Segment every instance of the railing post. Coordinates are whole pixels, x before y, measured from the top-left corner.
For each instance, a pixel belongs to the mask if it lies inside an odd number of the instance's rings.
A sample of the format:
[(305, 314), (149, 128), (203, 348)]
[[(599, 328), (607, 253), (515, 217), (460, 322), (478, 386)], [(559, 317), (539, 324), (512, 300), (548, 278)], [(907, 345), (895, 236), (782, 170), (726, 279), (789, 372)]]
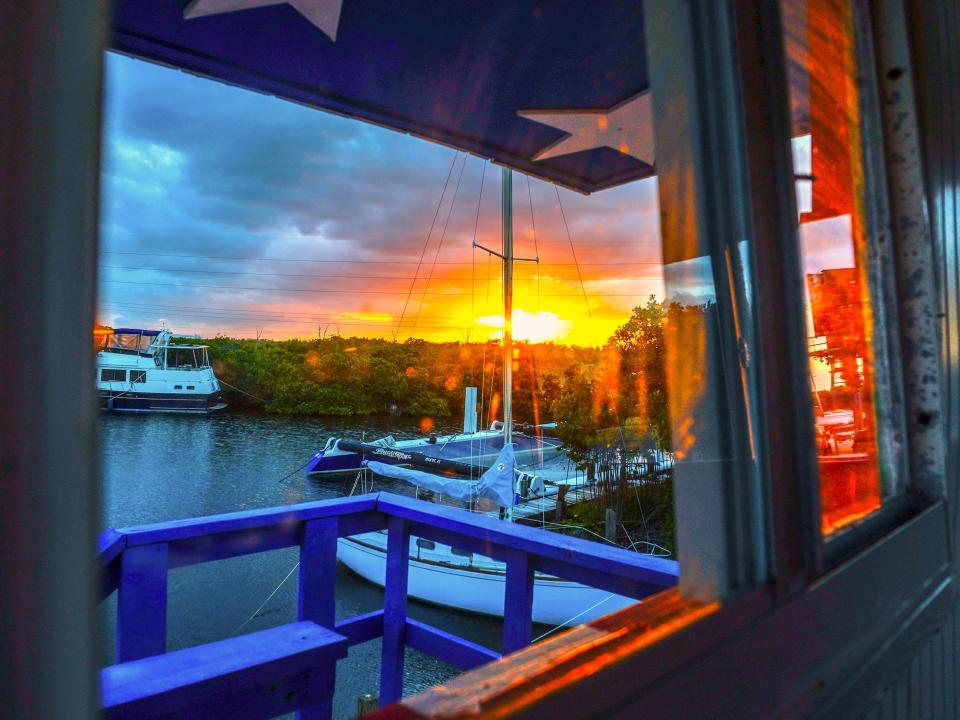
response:
[(309, 620), (329, 629), (335, 629), (335, 577), (336, 573), (338, 525), (337, 517), (307, 521), (304, 525), (300, 545), (298, 620)]
[(507, 556), (507, 561), (504, 606), (503, 643), (503, 654), (506, 655), (529, 645), (532, 638), (532, 607), (533, 603), (534, 575), (528, 554), (517, 550), (509, 550)]
[(406, 627), (406, 619), (410, 530), (406, 520), (391, 516), (388, 520), (388, 539), (385, 578), (384, 618), (380, 676), (380, 705), (386, 705), (397, 701), (402, 697)]
[[(335, 629), (335, 582), (337, 555), (338, 520), (334, 517), (308, 521), (304, 523), (300, 545), (298, 619), (312, 621), (331, 630)], [(332, 700), (335, 687), (336, 661), (331, 661), (328, 666), (317, 669), (316, 681), (313, 688), (320, 702), (299, 711), (297, 715), (299, 720), (329, 720), (332, 714)]]
[(166, 543), (127, 547), (121, 556), (118, 589), (116, 640), (116, 663), (122, 663), (166, 652), (168, 547)]

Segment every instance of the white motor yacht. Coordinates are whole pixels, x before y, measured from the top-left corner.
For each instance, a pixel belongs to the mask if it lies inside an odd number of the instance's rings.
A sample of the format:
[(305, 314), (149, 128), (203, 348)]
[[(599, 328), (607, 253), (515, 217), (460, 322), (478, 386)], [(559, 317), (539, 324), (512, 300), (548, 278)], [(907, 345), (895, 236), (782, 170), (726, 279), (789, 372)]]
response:
[(152, 330), (133, 328), (98, 328), (94, 334), (96, 351), (96, 385), (101, 408), (114, 411), (143, 412), (207, 413), (227, 407), (221, 398), (220, 385), (209, 362), (208, 346), (171, 343), (173, 339), (188, 336), (177, 335), (166, 329)]

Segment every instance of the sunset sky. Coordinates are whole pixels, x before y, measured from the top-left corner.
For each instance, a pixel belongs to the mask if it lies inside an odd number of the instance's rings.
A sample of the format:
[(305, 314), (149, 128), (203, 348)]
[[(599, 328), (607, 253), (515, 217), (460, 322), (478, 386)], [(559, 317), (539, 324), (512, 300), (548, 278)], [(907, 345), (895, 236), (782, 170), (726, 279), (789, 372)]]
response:
[[(478, 243), (500, 249), (500, 167), (432, 143), (111, 53), (107, 58), (99, 320), (107, 324), (156, 327), (163, 323), (179, 332), (269, 338), (305, 337), (329, 334), (478, 341), (496, 337), (502, 324), (499, 261), (471, 248), (475, 225)], [(515, 325), (518, 338), (600, 345), (649, 294), (663, 295), (655, 180), (644, 180), (587, 197), (561, 188), (558, 192), (571, 235), (568, 239), (554, 186), (514, 174), (515, 254), (528, 258), (540, 254), (541, 264), (518, 263), (515, 272)]]

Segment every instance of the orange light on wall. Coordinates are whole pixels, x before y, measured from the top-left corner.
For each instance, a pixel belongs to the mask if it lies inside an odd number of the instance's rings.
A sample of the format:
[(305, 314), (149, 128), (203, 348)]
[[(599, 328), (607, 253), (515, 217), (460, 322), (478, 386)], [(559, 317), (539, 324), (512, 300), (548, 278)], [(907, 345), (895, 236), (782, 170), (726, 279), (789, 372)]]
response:
[(809, 136), (809, 171), (810, 203), (799, 210), (801, 253), (806, 278), (809, 379), (814, 404), (820, 478), (821, 528), (825, 535), (849, 525), (882, 505), (874, 399), (872, 315), (867, 270), (867, 238), (864, 214), (864, 182), (860, 117), (852, 7), (849, 0), (783, 0), (794, 137)]

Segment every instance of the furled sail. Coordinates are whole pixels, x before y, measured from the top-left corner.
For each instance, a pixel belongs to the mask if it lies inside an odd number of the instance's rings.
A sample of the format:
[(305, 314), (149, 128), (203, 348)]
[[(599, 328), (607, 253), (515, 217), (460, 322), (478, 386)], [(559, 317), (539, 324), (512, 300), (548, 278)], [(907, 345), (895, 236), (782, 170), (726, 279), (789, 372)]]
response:
[(513, 443), (507, 443), (500, 451), (495, 461), (477, 481), (466, 480), (435, 475), (430, 473), (375, 461), (369, 461), (365, 464), (369, 469), (380, 475), (404, 481), (421, 488), (446, 495), (457, 500), (472, 500), (483, 497), (493, 500), (502, 507), (511, 507), (514, 503), (514, 493), (515, 461)]

